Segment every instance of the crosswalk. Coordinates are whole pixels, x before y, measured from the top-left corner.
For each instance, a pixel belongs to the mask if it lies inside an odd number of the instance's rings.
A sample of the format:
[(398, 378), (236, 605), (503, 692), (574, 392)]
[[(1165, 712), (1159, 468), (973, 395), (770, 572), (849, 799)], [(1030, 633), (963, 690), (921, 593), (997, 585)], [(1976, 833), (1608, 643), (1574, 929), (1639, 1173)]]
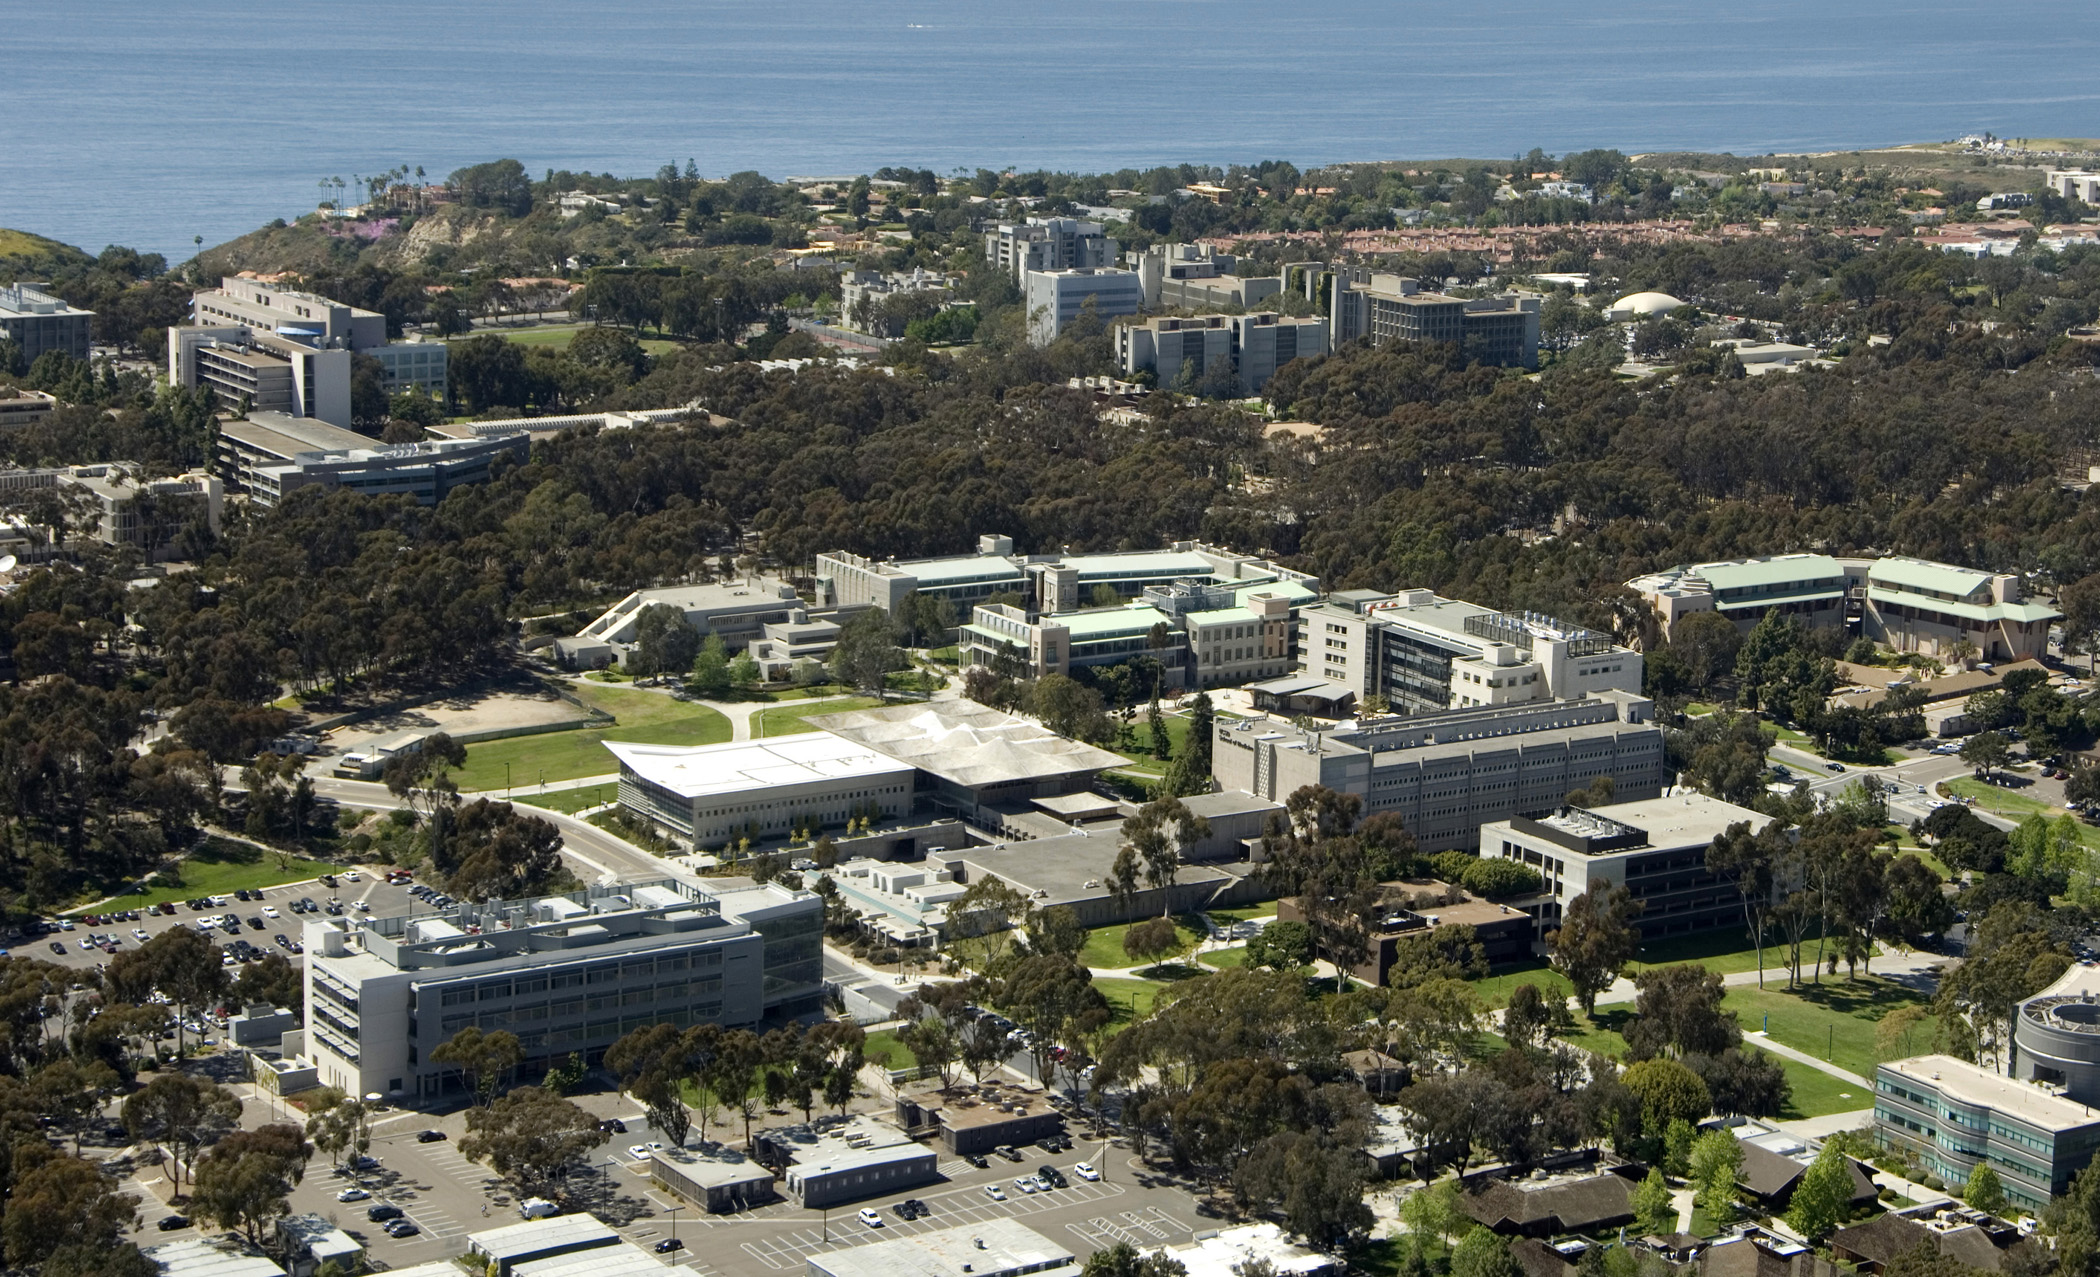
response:
[(1121, 1211), (1116, 1217), (1098, 1216), (1082, 1222), (1070, 1222), (1065, 1227), (1092, 1249), (1103, 1249), (1120, 1242), (1137, 1247), (1155, 1246), (1167, 1242), (1174, 1233), (1192, 1233), (1189, 1226), (1154, 1207), (1147, 1212)]

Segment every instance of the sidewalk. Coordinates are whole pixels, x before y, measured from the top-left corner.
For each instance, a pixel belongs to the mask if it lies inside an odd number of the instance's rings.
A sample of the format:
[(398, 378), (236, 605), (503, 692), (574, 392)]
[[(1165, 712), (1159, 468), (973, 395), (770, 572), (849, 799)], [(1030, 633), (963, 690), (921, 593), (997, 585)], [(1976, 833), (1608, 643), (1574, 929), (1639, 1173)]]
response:
[[(1945, 955), (1915, 951), (1908, 954), (1886, 954), (1877, 956), (1866, 974), (1894, 978), (1909, 976), (1937, 976), (1938, 969), (1951, 960)], [(1638, 988), (1630, 977), (1622, 976), (1597, 997), (1598, 1004), (1632, 1002), (1637, 998)], [(1753, 970), (1723, 974), (1724, 987), (1758, 986), (1760, 973)], [(1788, 967), (1766, 967), (1761, 973), (1766, 987), (1785, 990), (1789, 977)], [(1826, 972), (1825, 979), (1843, 979), (1843, 972), (1834, 978)], [(1804, 971), (1813, 979), (1808, 963), (1804, 962)]]
[(1773, 1040), (1762, 1030), (1753, 1030), (1743, 1034), (1746, 1042), (1755, 1039), (1760, 1048), (1775, 1054), (1810, 1066), (1840, 1079), (1860, 1086), (1870, 1095), (1873, 1091), (1873, 1084), (1866, 1078)]

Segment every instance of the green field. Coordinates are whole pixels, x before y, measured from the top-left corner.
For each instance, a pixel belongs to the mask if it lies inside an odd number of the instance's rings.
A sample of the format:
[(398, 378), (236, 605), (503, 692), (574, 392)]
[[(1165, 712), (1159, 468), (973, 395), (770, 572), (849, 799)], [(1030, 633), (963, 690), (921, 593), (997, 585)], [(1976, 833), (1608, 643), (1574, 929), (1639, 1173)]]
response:
[(1199, 955), (1196, 961), (1217, 969), (1230, 969), (1244, 966), (1247, 959), (1247, 949), (1242, 946), (1204, 952)]
[(1783, 1120), (1792, 1120), (1871, 1108), (1874, 1104), (1871, 1092), (1858, 1084), (1845, 1081), (1806, 1064), (1775, 1056), (1770, 1056), (1780, 1064), (1788, 1079), (1792, 1090), (1790, 1101), (1778, 1116)]
[(872, 1060), (877, 1054), (886, 1053), (890, 1056), (888, 1066), (892, 1069), (905, 1069), (917, 1067), (916, 1057), (897, 1037), (894, 1031), (885, 1029), (867, 1034), (863, 1049), (864, 1057)]
[[(468, 336), (478, 336), (492, 333), (514, 343), (526, 346), (565, 349), (572, 343), (577, 334), (592, 325), (577, 324), (519, 329), (493, 328), (479, 329)], [(659, 356), (679, 349), (679, 344), (673, 341), (654, 338), (640, 338), (639, 343), (651, 356)]]
[[(2038, 814), (2052, 820), (2065, 813), (2063, 808), (2048, 804), (2038, 799), (1969, 777), (1962, 777), (1944, 782), (1944, 787), (1951, 793), (1961, 797), (1974, 799), (1976, 808), (2015, 821), (2023, 821), (2029, 816)], [(2080, 840), (2087, 848), (2100, 849), (2100, 830), (2079, 820), (2077, 827)]]
[(506, 783), (506, 762), (514, 796), (522, 797), (541, 780), (563, 780), (614, 773), (618, 765), (600, 743), (607, 739), (640, 743), (695, 745), (729, 741), (732, 726), (720, 712), (661, 694), (580, 684), (571, 685), (579, 700), (616, 716), (615, 725), (517, 737), (468, 746), (466, 766), (453, 775), (460, 790), (502, 791)]
[[(1121, 924), (1090, 931), (1079, 957), (1080, 964), (1091, 968), (1118, 969), (1132, 967), (1138, 963), (1123, 950), (1123, 942), (1131, 924)], [(1182, 943), (1178, 954), (1169, 954), (1167, 960), (1189, 951), (1208, 936), (1208, 932), (1194, 916), (1185, 915), (1175, 918), (1177, 933)]]
[(1126, 1025), (1149, 1014), (1161, 992), (1171, 986), (1166, 983), (1149, 980), (1115, 977), (1093, 979), (1092, 985), (1103, 994), (1113, 1010), (1115, 1026)]
[(765, 739), (817, 730), (805, 720), (811, 717), (877, 707), (885, 702), (872, 697), (858, 696), (822, 701), (803, 701), (777, 704), (758, 711), (752, 719), (752, 736), (756, 739)]
[[(1909, 990), (1876, 976), (1850, 983), (1826, 974), (1822, 985), (1808, 984), (1791, 993), (1776, 989), (1730, 988), (1724, 998), (1724, 1008), (1735, 1013), (1745, 1033), (1766, 1029), (1774, 1041), (1871, 1080), (1880, 1058), (1874, 1041), (1877, 1022), (1892, 1009), (1926, 1001)], [(1929, 1051), (1937, 1023), (1929, 1018), (1911, 1031), (1911, 1051), (1898, 1047), (1890, 1059)]]
[[(140, 908), (165, 902), (180, 902), (197, 897), (224, 894), (313, 879), (323, 873), (340, 872), (343, 866), (264, 851), (251, 845), (208, 837), (192, 854), (179, 863), (180, 881), (168, 885), (164, 872), (145, 893), (116, 891), (109, 894), (121, 898), (122, 908)], [(75, 914), (85, 911), (85, 907), (68, 911)]]
[(612, 781), (585, 787), (549, 791), (545, 796), (518, 794), (514, 800), (521, 805), (535, 806), (570, 814), (611, 801), (616, 797), (616, 787)]
[(1477, 994), (1491, 1007), (1500, 1008), (1507, 1006), (1510, 993), (1517, 987), (1527, 983), (1536, 986), (1541, 994), (1549, 998), (1557, 995), (1565, 999), (1573, 996), (1573, 986), (1562, 976), (1551, 970), (1545, 961), (1535, 959), (1529, 963), (1503, 969), (1487, 977), (1471, 982)]

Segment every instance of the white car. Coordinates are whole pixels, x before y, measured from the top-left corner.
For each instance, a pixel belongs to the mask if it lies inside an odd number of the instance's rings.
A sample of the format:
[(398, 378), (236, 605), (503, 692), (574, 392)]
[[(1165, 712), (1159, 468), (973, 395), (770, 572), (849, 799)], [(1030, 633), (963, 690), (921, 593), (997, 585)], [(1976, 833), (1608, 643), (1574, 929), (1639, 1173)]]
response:
[(1003, 1201), (1007, 1200), (1006, 1194), (998, 1184), (989, 1184), (984, 1186), (984, 1192), (991, 1199), (997, 1201)]
[(627, 1151), (637, 1160), (646, 1160), (655, 1152), (663, 1151), (666, 1146), (660, 1141), (651, 1141), (630, 1146)]
[(370, 907), (367, 901), (361, 899), (354, 902), (354, 907), (357, 911), (364, 912), (369, 912)]
[(863, 1208), (858, 1211), (857, 1216), (860, 1222), (864, 1225), (871, 1228), (879, 1228), (884, 1226), (884, 1221), (878, 1212), (871, 1208)]
[(1098, 1181), (1100, 1177), (1100, 1172), (1089, 1163), (1081, 1162), (1073, 1166), (1073, 1172), (1083, 1180), (1092, 1181)]
[(1039, 1187), (1038, 1182), (1032, 1177), (1016, 1177), (1013, 1183), (1014, 1188), (1025, 1195), (1031, 1195), (1037, 1192)]
[(353, 882), (357, 882), (362, 881), (362, 875), (358, 871), (352, 870), (342, 875), (344, 881)]
[(275, 906), (265, 904), (262, 909), (262, 913), (265, 917), (273, 919), (280, 917), (279, 911)]
[(138, 941), (143, 942), (149, 939), (149, 934), (144, 928), (134, 928), (131, 933)]
[(337, 1194), (336, 1201), (346, 1203), (367, 1200), (370, 1196), (369, 1192), (363, 1188), (351, 1187), (343, 1190)]

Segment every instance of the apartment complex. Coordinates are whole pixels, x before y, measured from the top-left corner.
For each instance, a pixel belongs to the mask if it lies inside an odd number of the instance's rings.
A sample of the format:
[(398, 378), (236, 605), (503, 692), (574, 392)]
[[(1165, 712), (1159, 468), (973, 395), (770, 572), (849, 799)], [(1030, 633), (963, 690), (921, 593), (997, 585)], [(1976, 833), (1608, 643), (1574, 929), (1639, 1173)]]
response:
[(997, 223), (985, 232), (985, 253), (988, 263), (1010, 272), (1019, 285), (1027, 273), (1114, 267), (1121, 246), (1106, 234), (1100, 223), (1062, 217), (1049, 217)]
[(438, 1099), (460, 1088), (458, 1071), (430, 1059), (431, 1051), (468, 1026), (517, 1034), (529, 1073), (578, 1053), (594, 1065), (612, 1042), (633, 1029), (659, 1023), (750, 1025), (769, 1015), (800, 1015), (820, 1006), (822, 905), (816, 896), (775, 885), (715, 893), (694, 882), (668, 878), (645, 883), (594, 886), (570, 894), (483, 904), (461, 903), (430, 913), (324, 918), (306, 923), (305, 1031), (287, 1038), (287, 1055), (300, 1054), (313, 1065), (319, 1082), (358, 1095), (377, 1093), (412, 1102)]
[(391, 394), (413, 387), (441, 400), (447, 394), (447, 348), (443, 342), (388, 342), (384, 315), (249, 278), (223, 277), (220, 288), (193, 295), (191, 324), (169, 329), (169, 379), (187, 387), (210, 384), (225, 403), (313, 418), (344, 428), (350, 425), (350, 381), (354, 355), (371, 357), (382, 365), (384, 388)]
[(227, 423), (220, 427), (219, 443), (221, 470), (259, 505), (271, 508), (302, 487), (317, 486), (346, 488), (370, 495), (409, 495), (425, 506), (435, 505), (454, 488), (487, 481), (500, 457), (522, 462), (530, 452), (530, 438), (522, 433), (388, 445), (318, 419), (275, 412), (252, 412), (246, 420)]
[(2062, 614), (2046, 604), (2026, 600), (2020, 576), (1897, 556), (1866, 559), (1805, 553), (1681, 566), (1634, 579), (1626, 584), (1647, 601), (1667, 630), (1685, 615), (1715, 610), (1747, 630), (1772, 611), (1800, 616), (1806, 625), (1850, 628), (1892, 649), (1950, 659), (1957, 644), (1967, 639), (1982, 659), (1993, 661), (2032, 659), (2046, 655), (2049, 628)]
[(1318, 785), (1363, 798), (1365, 815), (1394, 811), (1428, 852), (1480, 846), (1482, 826), (1491, 821), (1549, 816), (1562, 805), (1568, 792), (1608, 775), (1621, 798), (1642, 799), (1660, 796), (1666, 777), (1662, 732), (1652, 723), (1652, 703), (1636, 694), (1609, 691), (1578, 699), (1516, 706), (1475, 708), (1322, 731), (1268, 719), (1219, 720), (1213, 729), (1212, 770), (1220, 786), (1278, 803), (1303, 786)]
[(92, 311), (81, 310), (28, 282), (0, 287), (0, 340), (14, 343), (25, 366), (32, 364), (44, 353), (55, 351), (85, 362), (90, 355)]
[(1515, 816), (1480, 826), (1478, 844), (1481, 857), (1508, 859), (1529, 865), (1542, 873), (1543, 885), (1536, 897), (1510, 902), (1532, 915), (1537, 941), (1559, 926), (1565, 903), (1574, 897), (1613, 886), (1625, 886), (1644, 907), (1635, 924), (1645, 940), (1743, 925), (1740, 896), (1733, 885), (1707, 869), (1707, 852), (1715, 839), (1736, 823), (1746, 823), (1754, 833), (1770, 823), (1770, 817), (1699, 793), (1678, 793), (1586, 809), (1563, 806), (1544, 816)]
[(1142, 308), (1142, 288), (1136, 272), (1106, 267), (1077, 267), (1065, 269), (1026, 271), (1021, 278), (1030, 341), (1036, 345), (1048, 345), (1072, 325), (1090, 305), (1101, 321), (1138, 314)]
[(1916, 1154), (1925, 1170), (1950, 1184), (1965, 1183), (1977, 1165), (1988, 1164), (1998, 1173), (2009, 1202), (2036, 1214), (2070, 1187), (2071, 1179), (2089, 1164), (2100, 1145), (2100, 1117), (2090, 1106), (2043, 1085), (2011, 1078), (1950, 1056), (1930, 1055), (1880, 1064), (1875, 1077), (1874, 1130), (1880, 1145)]
[(1643, 657), (1604, 634), (1534, 613), (1506, 613), (1417, 589), (1391, 594), (1367, 590), (1337, 591), (1325, 602), (1301, 611), (1297, 644), (1299, 671), (1352, 690), (1360, 702), (1373, 695), (1383, 696), (1395, 712), (1414, 714), (1469, 707), (1499, 706), (1615, 690), (1637, 695), (1642, 687)]
[(1365, 337), (1375, 345), (1394, 340), (1456, 343), (1483, 362), (1512, 367), (1536, 368), (1542, 299), (1533, 295), (1505, 294), (1491, 298), (1465, 299), (1424, 291), (1415, 279), (1348, 266), (1334, 272), (1330, 335), (1334, 345)]
[(1269, 311), (1246, 315), (1155, 318), (1116, 328), (1117, 356), (1126, 377), (1150, 371), (1162, 385), (1177, 386), (1184, 377), (1192, 385), (1206, 385), (1219, 378), (1228, 378), (1235, 394), (1256, 395), (1278, 368), (1294, 359), (1327, 353), (1327, 321), (1320, 319), (1288, 319)]

